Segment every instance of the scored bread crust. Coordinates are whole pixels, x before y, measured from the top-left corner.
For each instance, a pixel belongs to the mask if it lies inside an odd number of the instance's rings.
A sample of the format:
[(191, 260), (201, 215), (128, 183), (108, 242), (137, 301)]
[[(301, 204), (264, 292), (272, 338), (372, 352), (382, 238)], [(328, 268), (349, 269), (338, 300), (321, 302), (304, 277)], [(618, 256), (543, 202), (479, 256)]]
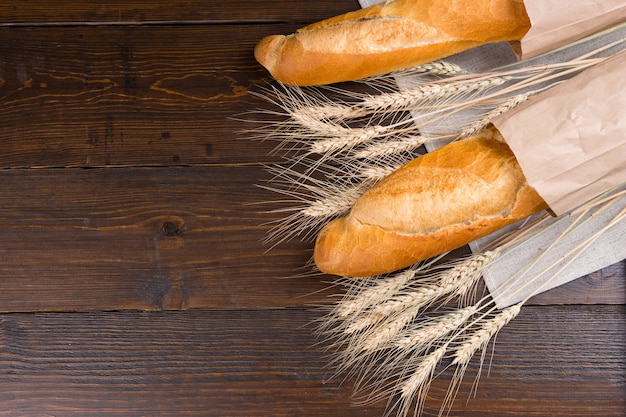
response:
[(305, 27), (290, 35), (273, 35), (263, 38), (255, 47), (255, 57), (270, 73), (274, 78), (286, 84), (305, 86), (327, 84), (358, 79), (404, 69), (451, 55), (486, 43), (520, 40), (531, 26), (522, 0), (394, 0), (320, 21)]
[(378, 275), (394, 271), (459, 247), (546, 208), (546, 203), (527, 182), (517, 160), (496, 129), (491, 127), (474, 137), (451, 143), (413, 160), (364, 193), (356, 202), (348, 215), (332, 221), (321, 230), (316, 241), (314, 259), (318, 268), (325, 273), (354, 277)]

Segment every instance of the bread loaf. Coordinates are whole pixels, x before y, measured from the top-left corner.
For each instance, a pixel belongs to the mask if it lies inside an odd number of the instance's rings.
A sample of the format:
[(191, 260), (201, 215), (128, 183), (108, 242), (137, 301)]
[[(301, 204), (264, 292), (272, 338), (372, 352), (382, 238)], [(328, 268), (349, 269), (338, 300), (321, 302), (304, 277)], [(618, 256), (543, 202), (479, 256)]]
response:
[(274, 35), (263, 38), (257, 45), (254, 52), (257, 61), (265, 67), (274, 78), (286, 84), (305, 86), (325, 84), (353, 80), (407, 68), (451, 55), (486, 43), (520, 40), (530, 27), (530, 22), (525, 10), (522, 0), (390, 0), (383, 3), (335, 17), (307, 26), (288, 36)]
[(322, 272), (351, 277), (369, 276), (391, 272), (459, 247), (546, 208), (545, 202), (528, 184), (514, 155), (495, 128), (489, 127), (474, 137), (451, 143), (413, 160), (367, 191), (358, 199), (347, 216), (332, 221), (323, 228), (317, 238), (314, 253), (315, 263)]

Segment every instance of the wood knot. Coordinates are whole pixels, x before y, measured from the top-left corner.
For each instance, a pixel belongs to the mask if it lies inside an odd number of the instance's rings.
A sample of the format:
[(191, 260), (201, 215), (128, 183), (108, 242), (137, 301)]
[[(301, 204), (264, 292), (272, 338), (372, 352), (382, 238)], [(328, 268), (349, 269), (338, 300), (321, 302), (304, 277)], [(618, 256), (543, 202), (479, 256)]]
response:
[(162, 231), (163, 235), (168, 236), (176, 236), (181, 234), (182, 232), (181, 228), (175, 223), (169, 221), (162, 224)]
[(180, 249), (184, 244), (185, 223), (183, 219), (175, 217), (173, 218), (161, 219), (154, 241), (155, 244), (158, 249), (169, 250)]

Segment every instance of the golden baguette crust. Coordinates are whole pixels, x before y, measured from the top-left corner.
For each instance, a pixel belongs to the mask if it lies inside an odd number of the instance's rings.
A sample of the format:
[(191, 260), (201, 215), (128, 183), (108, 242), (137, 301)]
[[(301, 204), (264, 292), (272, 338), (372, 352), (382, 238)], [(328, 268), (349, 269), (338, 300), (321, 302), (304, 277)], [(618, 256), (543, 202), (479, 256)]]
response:
[(521, 0), (394, 0), (324, 20), (305, 27), (288, 36), (274, 35), (263, 38), (255, 48), (255, 57), (270, 73), (274, 78), (286, 84), (306, 86), (354, 80), (402, 69), (445, 57), (490, 42), (520, 40), (530, 27), (530, 22)]
[(391, 272), (459, 247), (546, 208), (546, 204), (528, 184), (516, 159), (495, 128), (488, 128), (475, 137), (452, 143), (413, 160), (367, 191), (358, 199), (347, 216), (334, 220), (324, 227), (318, 236), (314, 252), (315, 263), (323, 273), (354, 277), (378, 275)]

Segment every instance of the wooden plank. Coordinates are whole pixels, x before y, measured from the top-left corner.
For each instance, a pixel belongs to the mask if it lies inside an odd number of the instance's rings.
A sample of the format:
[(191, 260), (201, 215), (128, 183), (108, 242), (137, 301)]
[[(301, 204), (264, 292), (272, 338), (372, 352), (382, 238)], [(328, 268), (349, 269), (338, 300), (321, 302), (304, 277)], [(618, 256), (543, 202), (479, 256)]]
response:
[[(253, 59), (253, 47), (261, 37), (278, 29), (272, 26), (239, 26), (238, 31), (226, 26), (0, 28), (0, 140), (3, 145), (0, 155), (0, 167), (131, 166), (142, 165), (177, 166), (268, 162), (280, 160), (267, 156), (276, 143), (252, 141), (242, 131), (256, 125), (235, 119), (243, 113), (268, 107), (266, 102), (251, 95), (250, 91), (267, 82), (268, 73)], [(247, 120), (257, 120), (254, 115), (248, 115)]]
[(310, 257), (310, 243), (293, 242), (268, 252), (269, 246), (262, 243), (270, 226), (263, 225), (276, 217), (265, 213), (266, 206), (253, 204), (268, 199), (268, 194), (254, 184), (264, 171), (259, 167), (185, 168), (184, 169), (10, 170), (1, 172), (0, 247), (0, 311), (62, 311), (128, 309), (182, 309), (198, 307), (225, 308), (255, 308), (301, 305), (305, 302), (301, 297), (325, 288), (319, 278), (283, 279), (298, 272)]
[[(81, 311), (126, 309), (263, 308), (319, 304), (327, 299), (330, 277), (314, 276), (284, 279), (311, 270), (305, 266), (311, 256), (312, 242), (293, 240), (270, 250), (271, 246), (263, 243), (271, 226), (266, 224), (279, 218), (279, 214), (265, 213), (279, 204), (258, 204), (276, 197), (256, 186), (266, 174), (260, 166), (223, 167), (168, 168), (0, 170), (0, 287), (0, 311)], [(606, 303), (623, 301), (623, 293), (607, 290), (606, 286), (623, 284), (623, 274), (608, 274), (606, 283), (587, 289), (586, 302)], [(568, 303), (568, 291), (543, 301), (554, 303)]]
[[(233, 416), (383, 416), (384, 404), (353, 407), (350, 400), (352, 378), (342, 383), (331, 375), (323, 345), (313, 348), (316, 341), (307, 325), (316, 315), (302, 308), (258, 311), (127, 312), (76, 314), (14, 314), (1, 316), (0, 325), (0, 415), (115, 416), (120, 415)], [(558, 416), (602, 417), (623, 416), (625, 411), (626, 347), (623, 336), (626, 317), (623, 307), (609, 306), (579, 307), (575, 308), (539, 307), (526, 309), (500, 333), (489, 376), (483, 375), (475, 398), (467, 400), (476, 368), (468, 372), (451, 414), (459, 417)], [(446, 374), (433, 384), (425, 416), (437, 412), (437, 398), (447, 386)]]
[(529, 300), (529, 304), (538, 305), (561, 304), (591, 304), (599, 302), (600, 298), (604, 299), (604, 302), (616, 304), (626, 304), (626, 259), (581, 278), (538, 295)]
[[(577, 307), (528, 307), (498, 335), (493, 356), (490, 347), (485, 361), (491, 361), (491, 372), (481, 378), (476, 397), (468, 400), (476, 415), (548, 416), (553, 415), (590, 416), (596, 415), (621, 416), (626, 410), (626, 343), (623, 336), (625, 307), (579, 306)], [(462, 410), (464, 402), (468, 397), (478, 364), (475, 359), (473, 369), (464, 381), (465, 393), (455, 405), (453, 414), (458, 415), (455, 410)], [(507, 410), (501, 412), (493, 408)]]
[(282, 1), (256, 1), (232, 0), (228, 2), (191, 0), (183, 2), (151, 1), (137, 1), (87, 2), (76, 0), (64, 1), (61, 8), (58, 2), (40, 0), (27, 2), (11, 0), (0, 3), (0, 25), (28, 24), (32, 25), (41, 24), (130, 24), (162, 22), (187, 23), (210, 23), (250, 21), (267, 23), (280, 21), (285, 22), (310, 22), (361, 8), (356, 0), (318, 0), (314, 2), (302, 0)]

